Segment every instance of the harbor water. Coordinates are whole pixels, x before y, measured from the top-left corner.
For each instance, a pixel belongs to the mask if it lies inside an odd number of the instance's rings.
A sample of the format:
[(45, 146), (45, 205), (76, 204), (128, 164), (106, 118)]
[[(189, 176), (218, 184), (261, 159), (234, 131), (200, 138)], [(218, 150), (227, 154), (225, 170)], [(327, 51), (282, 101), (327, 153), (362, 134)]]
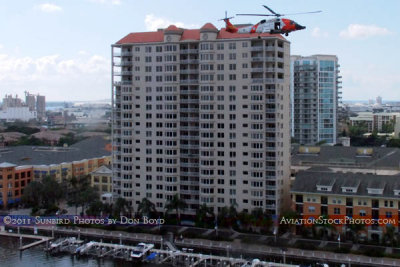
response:
[[(42, 266), (50, 267), (68, 267), (72, 266), (77, 267), (114, 267), (137, 266), (141, 264), (117, 260), (109, 259), (105, 258), (79, 257), (67, 254), (50, 255), (44, 251), (45, 245), (40, 245), (26, 250), (22, 252), (18, 250), (19, 246), (19, 241), (17, 238), (9, 237), (0, 237), (0, 267), (44, 267)], [(165, 267), (169, 265), (159, 265), (146, 263), (140, 266), (153, 267), (157, 266), (160, 267)], [(28, 244), (31, 240), (26, 240)]]

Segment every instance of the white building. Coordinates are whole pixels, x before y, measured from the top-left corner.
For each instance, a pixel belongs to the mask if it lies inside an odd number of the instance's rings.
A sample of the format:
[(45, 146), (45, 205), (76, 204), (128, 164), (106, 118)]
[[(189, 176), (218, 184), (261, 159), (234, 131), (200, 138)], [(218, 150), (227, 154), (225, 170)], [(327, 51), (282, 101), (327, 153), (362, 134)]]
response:
[(113, 187), (115, 196), (124, 197), (136, 208), (144, 197), (156, 204), (158, 211), (164, 211), (165, 203), (176, 194), (190, 206), (184, 213), (194, 215), (199, 205), (206, 204), (217, 212), (224, 206), (237, 205), (236, 209), (250, 211), (259, 207), (271, 214), (278, 214), (284, 205), (289, 206), (290, 146), (289, 109), (290, 43), (280, 35), (260, 34), (233, 34), (208, 23), (200, 29), (183, 30), (173, 26), (155, 32), (131, 33), (112, 46), (113, 66), (112, 72), (113, 86)]
[(4, 109), (0, 110), (0, 120), (4, 120), (8, 122), (11, 122), (16, 120), (27, 121), (31, 120), (32, 119), (36, 119), (37, 117), (36, 111), (32, 111), (26, 106), (22, 106), (20, 107), (8, 107)]

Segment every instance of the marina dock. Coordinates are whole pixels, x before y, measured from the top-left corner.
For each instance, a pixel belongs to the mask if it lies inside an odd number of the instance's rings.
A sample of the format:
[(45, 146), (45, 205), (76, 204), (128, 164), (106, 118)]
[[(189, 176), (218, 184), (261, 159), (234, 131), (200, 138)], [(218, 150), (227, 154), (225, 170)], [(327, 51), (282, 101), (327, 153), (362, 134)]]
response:
[[(0, 231), (0, 236), (14, 237), (20, 239), (20, 245), (19, 250), (25, 250), (35, 246), (39, 245), (43, 243), (47, 243), (54, 238), (51, 237), (34, 235), (22, 234), (11, 232)], [(38, 241), (33, 242), (29, 244), (22, 246), (22, 240), (23, 238), (32, 239), (38, 239)]]
[[(199, 253), (187, 252), (187, 250), (173, 250), (155, 249), (153, 244), (140, 243), (136, 246), (132, 246), (91, 241), (87, 243), (82, 244), (82, 241), (71, 238), (62, 238), (52, 243), (48, 248), (47, 251), (52, 252), (70, 252), (71, 254), (93, 256), (101, 258), (106, 257), (128, 261), (151, 262), (158, 264), (166, 263), (175, 266), (196, 267), (194, 266), (215, 267), (222, 267), (226, 266), (239, 267), (260, 267), (264, 266), (277, 267), (295, 267), (299, 265), (285, 264), (261, 261), (257, 259), (249, 261), (245, 259), (212, 255), (207, 255)], [(76, 246), (78, 242), (83, 245)]]

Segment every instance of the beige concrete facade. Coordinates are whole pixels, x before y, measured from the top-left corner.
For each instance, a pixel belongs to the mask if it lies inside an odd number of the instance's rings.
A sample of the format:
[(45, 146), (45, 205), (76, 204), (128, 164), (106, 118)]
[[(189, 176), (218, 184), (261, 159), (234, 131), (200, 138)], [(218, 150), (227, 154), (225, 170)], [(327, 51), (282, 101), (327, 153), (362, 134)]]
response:
[[(155, 203), (158, 210), (163, 211), (167, 201), (177, 193), (189, 206), (185, 214), (194, 214), (199, 205), (205, 203), (216, 212), (224, 206), (237, 205), (236, 209), (250, 211), (259, 207), (271, 214), (278, 214), (283, 206), (290, 206), (289, 187), (290, 165), (289, 91), (290, 69), (290, 43), (278, 35), (229, 35), (223, 30), (219, 31), (210, 24), (206, 24), (201, 30), (183, 30), (172, 27), (157, 32), (132, 34), (112, 46), (113, 66), (113, 182), (114, 197), (123, 197), (130, 201), (135, 211), (144, 197)], [(150, 39), (152, 35), (159, 38)]]

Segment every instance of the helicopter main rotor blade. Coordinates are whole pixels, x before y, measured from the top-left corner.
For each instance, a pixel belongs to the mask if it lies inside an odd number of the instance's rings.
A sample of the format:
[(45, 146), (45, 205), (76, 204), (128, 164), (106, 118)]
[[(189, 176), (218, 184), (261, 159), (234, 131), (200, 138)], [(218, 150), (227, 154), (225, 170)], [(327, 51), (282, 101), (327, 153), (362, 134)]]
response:
[(277, 16), (279, 16), (281, 15), (275, 12), (271, 9), (265, 5), (262, 6), (264, 7), (268, 10), (273, 14)]
[(318, 11), (306, 12), (296, 13), (282, 14), (281, 15), (281, 16), (294, 15), (306, 14), (317, 13), (321, 13), (322, 11), (320, 10)]
[(261, 14), (237, 14), (235, 15), (242, 16), (277, 16), (275, 15)]

